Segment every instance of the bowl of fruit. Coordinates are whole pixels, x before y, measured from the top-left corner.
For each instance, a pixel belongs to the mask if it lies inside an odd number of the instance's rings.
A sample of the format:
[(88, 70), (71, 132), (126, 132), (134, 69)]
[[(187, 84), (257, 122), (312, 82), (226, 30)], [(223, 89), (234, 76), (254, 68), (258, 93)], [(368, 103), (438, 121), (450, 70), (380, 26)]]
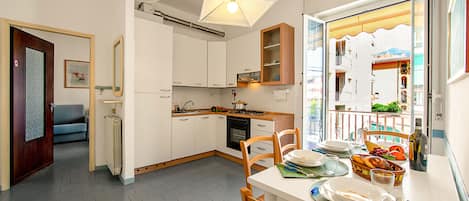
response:
[(387, 146), (377, 144), (369, 141), (366, 141), (365, 143), (370, 154), (376, 156), (377, 156), (393, 161), (406, 161), (407, 159), (407, 155), (403, 146), (401, 145), (393, 145), (386, 147)]

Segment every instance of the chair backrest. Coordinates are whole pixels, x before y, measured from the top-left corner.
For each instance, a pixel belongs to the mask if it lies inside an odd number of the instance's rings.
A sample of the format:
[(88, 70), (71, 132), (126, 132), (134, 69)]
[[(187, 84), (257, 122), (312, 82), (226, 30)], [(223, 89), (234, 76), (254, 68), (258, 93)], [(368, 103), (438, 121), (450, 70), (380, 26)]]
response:
[(254, 197), (252, 191), (246, 187), (242, 187), (240, 190), (241, 196), (241, 200), (244, 201), (259, 201), (258, 199)]
[[(407, 143), (409, 139), (410, 135), (408, 134), (396, 132), (384, 131), (373, 131), (363, 130), (363, 134), (362, 132), (363, 137), (363, 141), (371, 141), (370, 137), (373, 136), (389, 136), (396, 137), (400, 139), (400, 142), (398, 143)], [(387, 141), (387, 138), (384, 138), (384, 141)]]
[(301, 134), (299, 128), (295, 128), (297, 129), (289, 129), (278, 132), (275, 132), (274, 137), (274, 144), (275, 164), (282, 163), (283, 161), (284, 155), (288, 150), (288, 152), (296, 149), (302, 149), (301, 140)]
[(260, 141), (269, 142), (273, 142), (273, 136), (256, 136), (258, 137), (253, 137), (245, 141), (241, 141), (240, 144), (243, 158), (242, 163), (243, 161), (244, 170), (245, 174), (246, 186), (248, 189), (252, 190), (252, 186), (248, 183), (247, 178), (252, 175), (251, 174), (251, 169), (252, 165), (256, 163), (257, 161), (268, 158), (274, 158), (274, 154), (272, 153), (268, 153), (260, 154), (256, 155), (250, 159), (248, 151), (249, 146), (257, 142), (262, 142)]

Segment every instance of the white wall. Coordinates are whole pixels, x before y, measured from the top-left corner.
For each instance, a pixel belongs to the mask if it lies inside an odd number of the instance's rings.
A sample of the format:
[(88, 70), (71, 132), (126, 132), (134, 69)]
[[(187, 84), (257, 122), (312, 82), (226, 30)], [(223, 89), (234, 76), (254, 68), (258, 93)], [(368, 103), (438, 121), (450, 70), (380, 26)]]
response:
[(375, 103), (387, 104), (398, 100), (398, 87), (401, 85), (397, 84), (400, 82), (399, 75), (397, 67), (396, 69), (377, 70), (373, 72), (375, 76), (375, 81), (373, 85), (373, 92), (378, 93), (379, 93), (379, 99), (375, 100), (374, 104)]
[(54, 44), (54, 103), (58, 105), (65, 104), (83, 104), (87, 111), (89, 107), (89, 88), (64, 88), (64, 64), (65, 60), (76, 60), (89, 62), (90, 51), (89, 40), (82, 38), (34, 30), (29, 29), (25, 29), (25, 31)]
[[(465, 183), (467, 190), (469, 179), (469, 159), (467, 155), (469, 152), (469, 146), (467, 146), (467, 142), (469, 142), (469, 135), (467, 134), (469, 118), (469, 109), (466, 104), (469, 102), (469, 95), (467, 92), (469, 88), (469, 78), (467, 76), (459, 81), (452, 83), (446, 83), (447, 81), (446, 74), (447, 76), (446, 32), (441, 31), (439, 37), (440, 55), (439, 59), (440, 61), (435, 73), (442, 74), (437, 77), (440, 79), (439, 86), (434, 86), (434, 91), (437, 93), (442, 93), (444, 100), (440, 101), (440, 100), (435, 101), (434, 106), (439, 107), (439, 103), (445, 103), (445, 113), (444, 117), (445, 121), (445, 129), (446, 135), (450, 148), (456, 159), (462, 178)], [(440, 27), (446, 27), (446, 19), (447, 6), (448, 0), (440, 1)], [(435, 126), (441, 126), (439, 122)]]
[[(113, 41), (124, 33), (124, 21), (125, 17), (124, 8), (124, 1), (106, 0), (97, 1), (93, 0), (70, 1), (50, 0), (17, 0), (13, 1), (1, 0), (0, 17), (9, 19), (71, 30), (95, 35), (96, 39), (95, 44), (96, 67), (95, 71), (96, 81), (96, 85), (112, 86), (112, 53)], [(96, 166), (104, 165), (102, 145), (103, 146), (103, 116), (111, 110), (107, 107), (96, 103)], [(113, 98), (109, 90), (102, 95), (96, 94), (96, 100)], [(2, 188), (8, 185), (2, 184)]]

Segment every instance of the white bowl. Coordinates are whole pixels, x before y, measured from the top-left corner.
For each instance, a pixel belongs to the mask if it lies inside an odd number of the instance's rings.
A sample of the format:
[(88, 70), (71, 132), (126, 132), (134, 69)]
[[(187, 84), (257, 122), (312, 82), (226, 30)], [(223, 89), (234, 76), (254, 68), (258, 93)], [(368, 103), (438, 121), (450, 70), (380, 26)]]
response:
[(320, 166), (324, 164), (324, 155), (320, 153), (308, 150), (296, 150), (289, 152), (285, 157), (286, 160), (295, 164), (307, 167), (315, 167)]
[(339, 152), (345, 152), (350, 151), (350, 147), (351, 147), (350, 143), (343, 141), (331, 140), (327, 140), (318, 144), (318, 147), (324, 149), (328, 151)]
[(395, 197), (391, 195), (381, 188), (377, 186), (375, 186), (368, 182), (363, 181), (358, 179), (346, 177), (336, 177), (330, 179), (321, 186), (320, 192), (326, 199), (336, 201), (396, 201)]

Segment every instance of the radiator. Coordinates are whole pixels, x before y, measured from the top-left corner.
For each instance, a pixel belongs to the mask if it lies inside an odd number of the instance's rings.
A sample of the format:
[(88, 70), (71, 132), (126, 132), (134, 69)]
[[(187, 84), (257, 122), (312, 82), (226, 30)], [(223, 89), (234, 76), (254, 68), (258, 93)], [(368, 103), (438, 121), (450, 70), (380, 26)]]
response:
[(105, 115), (104, 141), (104, 145), (106, 156), (106, 164), (109, 170), (111, 171), (112, 175), (118, 175), (121, 173), (122, 165), (122, 122), (121, 118), (115, 115)]

